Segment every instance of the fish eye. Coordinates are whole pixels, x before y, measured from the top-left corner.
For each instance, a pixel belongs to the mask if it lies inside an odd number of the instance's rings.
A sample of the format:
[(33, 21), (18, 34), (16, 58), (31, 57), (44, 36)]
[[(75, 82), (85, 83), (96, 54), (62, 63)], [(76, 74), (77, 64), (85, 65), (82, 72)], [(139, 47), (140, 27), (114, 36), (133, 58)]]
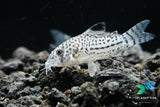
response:
[(63, 55), (64, 52), (62, 51), (64, 50), (58, 49), (56, 52), (57, 55)]

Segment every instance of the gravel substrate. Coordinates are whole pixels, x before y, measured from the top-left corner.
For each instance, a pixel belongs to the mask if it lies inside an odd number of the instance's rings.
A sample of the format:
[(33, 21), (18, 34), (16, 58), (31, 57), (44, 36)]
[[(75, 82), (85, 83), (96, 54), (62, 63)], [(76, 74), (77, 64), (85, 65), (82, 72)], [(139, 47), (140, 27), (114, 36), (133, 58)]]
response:
[[(101, 71), (97, 73), (94, 77), (90, 77), (86, 71), (88, 65), (84, 64), (80, 65), (81, 69), (77, 69), (73, 67), (53, 68), (53, 72), (49, 72), (47, 76), (45, 71), (40, 71), (44, 66), (44, 64), (49, 54), (47, 51), (42, 51), (38, 53), (32, 51), (24, 47), (20, 47), (16, 49), (13, 53), (13, 57), (4, 61), (1, 57), (0, 60), (0, 106), (9, 107), (129, 107), (134, 106), (157, 107), (160, 103), (160, 51), (153, 54), (140, 50), (142, 49), (138, 46), (130, 50), (129, 56), (106, 59), (96, 62), (100, 64)], [(136, 95), (139, 89), (135, 86), (139, 84), (144, 85), (146, 79), (156, 82), (155, 88), (152, 90), (147, 90), (141, 95)]]

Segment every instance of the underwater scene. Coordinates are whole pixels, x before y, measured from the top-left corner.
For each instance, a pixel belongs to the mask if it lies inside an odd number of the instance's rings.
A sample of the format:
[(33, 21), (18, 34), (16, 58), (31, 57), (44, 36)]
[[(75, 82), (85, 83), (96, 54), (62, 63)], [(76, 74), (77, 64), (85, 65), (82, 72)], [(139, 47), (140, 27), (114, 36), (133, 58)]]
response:
[(4, 15), (1, 25), (0, 60), (0, 107), (159, 107), (160, 103), (160, 31), (159, 27), (160, 23), (160, 15), (158, 14), (160, 9), (158, 1), (142, 0), (127, 1), (115, 0), (45, 0), (31, 1), (20, 0), (8, 2), (8, 8), (6, 12), (9, 15)]

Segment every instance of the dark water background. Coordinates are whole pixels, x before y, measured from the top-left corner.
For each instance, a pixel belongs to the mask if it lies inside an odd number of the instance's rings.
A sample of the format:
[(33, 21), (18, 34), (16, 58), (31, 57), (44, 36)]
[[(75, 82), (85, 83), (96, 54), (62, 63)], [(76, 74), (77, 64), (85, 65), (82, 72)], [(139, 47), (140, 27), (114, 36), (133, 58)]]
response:
[(159, 12), (160, 14), (160, 8), (158, 0), (127, 0), (129, 1), (121, 0), (31, 0), (33, 1), (27, 0), (11, 0), (8, 4), (8, 8), (7, 13), (4, 17), (1, 24), (2, 27), (0, 33), (1, 37), (0, 46), (0, 57), (5, 58), (11, 57), (13, 50), (20, 46), (25, 46), (30, 49), (35, 51), (39, 51), (43, 50), (48, 49), (49, 43), (51, 43), (52, 39), (50, 35), (50, 29), (57, 29), (62, 31), (70, 35), (74, 36), (79, 34), (85, 31), (89, 27), (96, 23), (101, 21), (105, 21), (107, 25), (107, 31), (111, 31), (118, 30), (121, 34), (137, 23), (145, 19), (150, 19), (151, 22), (146, 30), (153, 33), (156, 35), (156, 39), (148, 43), (143, 44), (143, 48), (148, 51), (153, 52), (160, 46), (160, 17)]

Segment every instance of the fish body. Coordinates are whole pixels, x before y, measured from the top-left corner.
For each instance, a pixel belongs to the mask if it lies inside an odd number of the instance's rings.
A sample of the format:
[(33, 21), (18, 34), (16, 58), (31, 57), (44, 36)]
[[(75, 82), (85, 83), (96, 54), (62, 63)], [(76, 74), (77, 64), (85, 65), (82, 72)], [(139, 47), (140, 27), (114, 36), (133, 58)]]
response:
[(156, 82), (155, 84), (155, 82), (148, 79), (146, 81), (145, 79), (145, 84), (144, 85), (140, 84), (139, 84), (135, 86), (139, 88), (139, 92), (138, 90), (137, 95), (140, 95), (144, 93), (145, 91), (145, 89), (153, 91), (151, 90), (154, 90)]
[(148, 24), (149, 24), (149, 20), (145, 20), (141, 22), (140, 22), (124, 33), (120, 34), (116, 31), (110, 33), (105, 31), (105, 23), (103, 22), (98, 23), (94, 25), (87, 30), (83, 33), (67, 40), (54, 49), (49, 56), (48, 59), (45, 64), (46, 73), (51, 70), (51, 66), (56, 67), (73, 66), (78, 65), (82, 63), (87, 63), (88, 65), (89, 76), (94, 76), (95, 74), (99, 69), (98, 65), (95, 64), (94, 61), (105, 59), (112, 57), (124, 55), (125, 51), (129, 48), (134, 46), (135, 45), (150, 41), (154, 38), (154, 35), (150, 33), (144, 31)]

